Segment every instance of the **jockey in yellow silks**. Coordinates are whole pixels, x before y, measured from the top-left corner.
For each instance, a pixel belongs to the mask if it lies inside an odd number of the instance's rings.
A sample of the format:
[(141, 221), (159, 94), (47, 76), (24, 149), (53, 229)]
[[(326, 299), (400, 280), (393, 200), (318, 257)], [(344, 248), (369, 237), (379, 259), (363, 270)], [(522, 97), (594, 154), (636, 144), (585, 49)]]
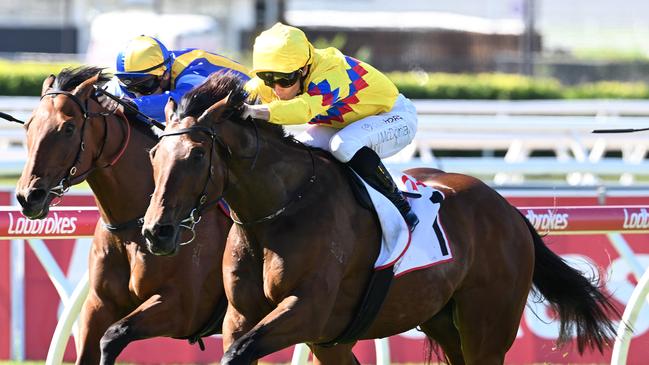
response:
[(369, 184), (388, 198), (399, 210), (412, 231), (419, 221), (380, 160), (397, 153), (412, 141), (417, 129), (417, 117), (415, 108), (412, 102), (399, 93), (395, 85), (383, 74), (368, 64), (345, 55), (335, 48), (315, 49), (300, 29), (278, 23), (256, 37), (253, 52), (253, 77), (246, 85), (246, 89), (262, 103), (254, 105), (244, 104), (242, 116), (265, 120), (278, 124), (312, 124), (309, 128), (297, 138), (306, 144), (328, 150), (339, 160), (347, 164)]

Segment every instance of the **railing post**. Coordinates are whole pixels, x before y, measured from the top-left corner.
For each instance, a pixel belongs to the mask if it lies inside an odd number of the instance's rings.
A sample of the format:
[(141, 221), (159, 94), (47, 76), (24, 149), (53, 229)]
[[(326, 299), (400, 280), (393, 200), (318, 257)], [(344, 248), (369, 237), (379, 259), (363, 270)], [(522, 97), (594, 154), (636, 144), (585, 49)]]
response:
[(15, 361), (25, 361), (25, 341), (26, 337), (25, 330), (25, 292), (24, 288), (25, 282), (25, 244), (23, 239), (13, 239), (11, 242), (10, 278), (11, 276), (11, 330), (10, 334), (11, 340), (11, 359)]
[(642, 276), (631, 296), (628, 304), (625, 310), (617, 331), (617, 337), (614, 346), (611, 359), (611, 365), (625, 365), (627, 360), (628, 353), (632, 336), (632, 329), (639, 315), (645, 300), (649, 300), (649, 269)]
[(47, 355), (45, 365), (61, 365), (65, 350), (74, 324), (80, 312), (82, 306), (89, 292), (89, 276), (87, 271), (70, 296), (65, 305), (54, 332)]

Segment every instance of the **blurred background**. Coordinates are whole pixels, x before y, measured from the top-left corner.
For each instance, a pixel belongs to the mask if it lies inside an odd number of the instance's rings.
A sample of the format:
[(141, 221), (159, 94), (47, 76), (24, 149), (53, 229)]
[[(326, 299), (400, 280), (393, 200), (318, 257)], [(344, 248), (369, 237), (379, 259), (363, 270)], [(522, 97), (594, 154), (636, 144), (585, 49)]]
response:
[(604, 80), (646, 80), (649, 45), (649, 19), (645, 15), (649, 9), (649, 3), (638, 0), (607, 1), (603, 0), (574, 0), (569, 5), (559, 0), (462, 0), (447, 2), (416, 0), (401, 2), (382, 0), (311, 1), (293, 0), (191, 0), (185, 1), (153, 0), (4, 0), (0, 6), (0, 51), (3, 58), (24, 60), (31, 59), (74, 60), (102, 65), (112, 65), (115, 52), (130, 37), (144, 33), (156, 35), (171, 48), (201, 47), (237, 57), (248, 55), (253, 35), (279, 20), (302, 27), (313, 41), (333, 43), (349, 54), (361, 55), (385, 71), (412, 70), (462, 72), (497, 71), (556, 77), (562, 82), (571, 83)]
[[(638, 135), (592, 136), (588, 132), (595, 127), (622, 126), (646, 127), (649, 109), (644, 101), (649, 97), (649, 18), (642, 15), (649, 11), (649, 2), (637, 1), (574, 0), (568, 5), (560, 0), (462, 0), (445, 3), (419, 0), (398, 3), (386, 0), (340, 0), (318, 1), (288, 0), (194, 0), (184, 1), (152, 0), (4, 0), (0, 6), (0, 96), (38, 96), (43, 78), (67, 65), (90, 64), (113, 68), (116, 55), (128, 40), (141, 33), (156, 36), (170, 49), (193, 47), (214, 51), (250, 66), (253, 37), (279, 20), (302, 28), (316, 47), (335, 46), (348, 55), (362, 59), (387, 73), (407, 97), (423, 100), (417, 104), (421, 117), (420, 135), (428, 141), (416, 141), (412, 148), (391, 160), (393, 164), (420, 161), (448, 169), (476, 174), (498, 184), (526, 181), (523, 175), (496, 173), (524, 169), (511, 165), (526, 160), (525, 172), (535, 180), (558, 180), (574, 185), (614, 182), (626, 185), (638, 184), (638, 173), (646, 173), (643, 163), (646, 148)], [(597, 173), (579, 174), (574, 165), (565, 164), (555, 170), (531, 168), (535, 162), (530, 157), (551, 157), (561, 162), (580, 161), (581, 168)], [(26, 117), (33, 107), (29, 100), (0, 98), (0, 108)], [(498, 158), (478, 169), (475, 161), (448, 157)], [(0, 165), (0, 172), (17, 173), (22, 161), (18, 158), (13, 165)], [(5, 133), (5, 148), (21, 144)], [(607, 163), (606, 171), (582, 163)], [(10, 164), (16, 151), (6, 150), (5, 162)], [(480, 138), (477, 134), (495, 132), (493, 139)], [(536, 141), (523, 138), (534, 134)]]
[[(65, 67), (87, 64), (113, 68), (117, 53), (128, 40), (140, 34), (156, 36), (170, 49), (193, 47), (220, 53), (251, 67), (251, 49), (256, 34), (280, 21), (302, 28), (316, 47), (336, 46), (346, 54), (366, 61), (386, 73), (403, 93), (414, 100), (419, 114), (419, 130), (414, 143), (386, 162), (393, 170), (423, 165), (476, 176), (493, 186), (516, 206), (549, 206), (547, 218), (552, 218), (552, 207), (571, 205), (640, 205), (645, 209), (641, 226), (649, 229), (649, 173), (647, 133), (593, 134), (592, 129), (649, 128), (649, 0), (456, 0), (452, 1), (322, 0), (5, 0), (0, 2), (0, 110), (25, 121), (38, 102), (43, 79)], [(48, 278), (49, 270), (28, 250), (20, 249), (30, 240), (11, 240), (11, 250), (0, 240), (0, 360), (44, 360), (63, 304)], [(648, 235), (613, 236), (588, 234), (547, 238), (553, 249), (565, 258), (584, 260), (597, 265), (607, 278), (604, 285), (622, 311), (649, 260)], [(530, 302), (507, 362), (513, 364), (552, 363), (610, 363), (611, 351), (577, 356), (575, 349), (557, 350), (552, 347), (559, 329), (549, 310)], [(120, 360), (131, 363), (216, 363), (220, 357), (220, 343), (210, 337), (206, 353), (182, 342), (167, 339), (144, 341), (129, 346)], [(0, 205), (16, 205), (12, 190), (26, 160), (25, 133), (20, 125), (0, 121)], [(46, 242), (72, 289), (87, 269), (89, 238)], [(394, 362), (423, 364), (423, 336), (414, 330), (389, 339)], [(628, 364), (646, 365), (649, 337), (649, 308), (643, 308), (636, 324)], [(94, 205), (89, 188), (81, 183), (62, 204)], [(362, 342), (356, 349), (363, 364), (376, 361), (371, 342)], [(636, 261), (625, 260), (615, 244), (626, 243)], [(290, 350), (267, 358), (272, 363), (290, 362)], [(75, 360), (72, 340), (66, 351), (66, 361)]]

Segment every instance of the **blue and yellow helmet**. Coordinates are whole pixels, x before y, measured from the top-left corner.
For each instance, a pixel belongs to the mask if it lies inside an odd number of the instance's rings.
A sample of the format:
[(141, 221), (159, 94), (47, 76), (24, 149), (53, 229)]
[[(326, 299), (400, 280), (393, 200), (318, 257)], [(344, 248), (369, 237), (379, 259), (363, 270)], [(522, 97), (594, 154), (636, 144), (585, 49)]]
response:
[(121, 75), (132, 77), (140, 75), (145, 76), (150, 75), (161, 76), (169, 67), (171, 59), (169, 51), (160, 41), (153, 37), (141, 35), (130, 41), (125, 48), (118, 54), (116, 62), (116, 74), (117, 78)]

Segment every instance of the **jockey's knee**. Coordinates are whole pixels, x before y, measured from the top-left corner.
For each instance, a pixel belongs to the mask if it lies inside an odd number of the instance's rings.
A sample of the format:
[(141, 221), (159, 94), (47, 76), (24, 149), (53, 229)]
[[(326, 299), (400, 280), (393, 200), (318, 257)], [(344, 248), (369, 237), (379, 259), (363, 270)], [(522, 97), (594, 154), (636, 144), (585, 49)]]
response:
[(344, 163), (349, 162), (356, 153), (356, 152), (366, 145), (356, 139), (350, 138), (344, 139), (339, 136), (341, 135), (335, 134), (331, 139), (329, 143), (329, 149), (334, 157), (340, 161)]

